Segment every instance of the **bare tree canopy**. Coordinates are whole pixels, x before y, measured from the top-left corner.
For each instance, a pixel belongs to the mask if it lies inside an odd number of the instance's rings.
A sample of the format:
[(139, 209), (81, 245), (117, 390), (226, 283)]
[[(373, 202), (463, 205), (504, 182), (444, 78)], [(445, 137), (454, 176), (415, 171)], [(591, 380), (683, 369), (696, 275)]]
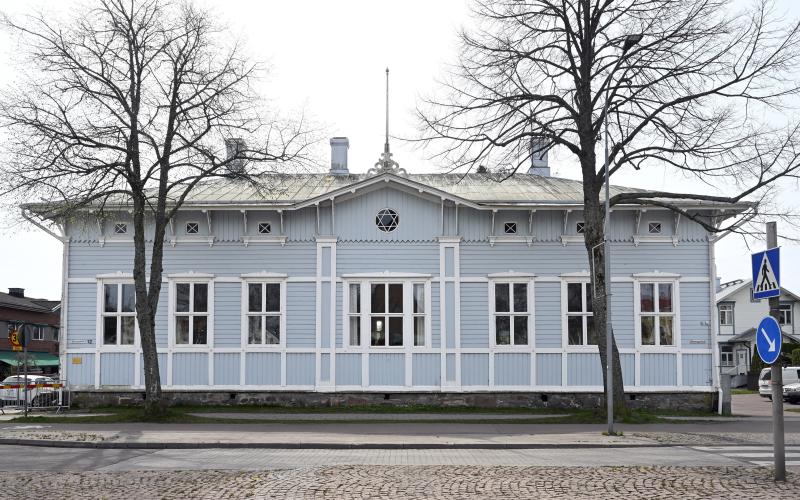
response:
[[(214, 21), (211, 15), (187, 2), (175, 3), (156, 0), (103, 0), (64, 22), (54, 22), (42, 14), (17, 20), (4, 18), (4, 27), (17, 36), (29, 68), (27, 76), (0, 99), (0, 121), (6, 129), (6, 163), (2, 166), (0, 194), (25, 202), (35, 201), (35, 214), (62, 223), (84, 210), (101, 211), (108, 204), (125, 204), (133, 214), (136, 308), (144, 361), (148, 411), (159, 412), (161, 394), (155, 341), (154, 324), (162, 278), (163, 247), (166, 227), (191, 190), (204, 179), (226, 176), (257, 184), (267, 177), (258, 174), (279, 172), (307, 163), (311, 137), (302, 118), (283, 122), (265, 108), (251, 86), (261, 68), (248, 61), (238, 43)], [(146, 248), (145, 227), (153, 227), (151, 247)]]
[[(796, 20), (786, 20), (770, 0), (750, 1), (746, 9), (735, 12), (728, 0), (477, 0), (473, 7), (474, 26), (460, 34), (460, 59), (437, 93), (420, 106), (421, 139), (454, 169), (466, 170), (482, 165), (514, 172), (534, 155), (555, 148), (574, 158), (580, 167), (583, 186), (586, 246), (595, 282), (601, 285), (594, 299), (595, 323), (605, 325), (604, 253), (590, 251), (604, 241), (603, 189), (605, 173), (601, 138), (606, 123), (609, 130), (608, 156), (610, 176), (624, 169), (670, 168), (712, 185), (727, 185), (733, 196), (719, 195), (706, 186), (706, 193), (624, 192), (611, 197), (610, 204), (661, 206), (682, 214), (713, 232), (731, 230), (758, 212), (758, 202), (768, 196), (777, 179), (796, 178), (800, 172), (800, 119), (795, 106), (800, 85), (800, 29)], [(721, 226), (722, 219), (680, 208), (670, 201), (679, 198), (726, 204), (749, 200), (752, 208)], [(622, 386), (616, 345), (613, 349), (615, 386)], [(607, 355), (601, 344), (600, 355), (605, 372)], [(532, 137), (539, 146), (527, 147)]]

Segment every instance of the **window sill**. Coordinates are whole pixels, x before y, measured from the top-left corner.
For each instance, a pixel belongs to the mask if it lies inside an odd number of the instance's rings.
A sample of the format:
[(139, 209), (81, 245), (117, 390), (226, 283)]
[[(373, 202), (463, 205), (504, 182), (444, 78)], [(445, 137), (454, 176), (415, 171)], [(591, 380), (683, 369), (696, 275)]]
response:
[(531, 247), (534, 238), (530, 236), (504, 235), (498, 236), (489, 236), (489, 242), (490, 246), (494, 246), (495, 244), (512, 243), (524, 243)]
[(634, 235), (633, 238), (634, 245), (637, 246), (642, 243), (672, 243), (674, 247), (678, 245), (678, 236), (660, 235), (651, 235), (647, 234), (645, 235)]
[(561, 241), (563, 246), (565, 246), (569, 243), (585, 243), (585, 239), (584, 235), (561, 235)]
[(281, 246), (285, 246), (287, 240), (287, 236), (275, 235), (245, 235), (241, 237), (244, 246), (247, 247), (250, 243), (259, 244), (257, 243), (266, 244), (280, 244)]

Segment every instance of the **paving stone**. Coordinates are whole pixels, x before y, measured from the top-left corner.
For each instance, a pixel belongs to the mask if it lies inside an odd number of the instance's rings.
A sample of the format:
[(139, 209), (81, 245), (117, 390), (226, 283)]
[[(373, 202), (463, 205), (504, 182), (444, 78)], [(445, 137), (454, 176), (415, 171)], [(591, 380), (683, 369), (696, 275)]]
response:
[(371, 466), (357, 465), (262, 471), (154, 471), (59, 473), (24, 472), (3, 474), (0, 484), (5, 498), (118, 499), (164, 499), (325, 498), (348, 499), (377, 498), (481, 498), (504, 499), (531, 498), (562, 499), (602, 498), (617, 499), (776, 498), (800, 498), (800, 476), (793, 470), (786, 483), (774, 483), (769, 467), (556, 467), (466, 466)]

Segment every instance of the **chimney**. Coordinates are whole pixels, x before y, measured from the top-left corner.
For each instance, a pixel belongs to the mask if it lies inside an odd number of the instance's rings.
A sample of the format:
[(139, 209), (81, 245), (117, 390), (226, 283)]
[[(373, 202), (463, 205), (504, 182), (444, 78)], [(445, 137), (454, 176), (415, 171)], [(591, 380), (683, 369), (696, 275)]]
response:
[(9, 292), (7, 293), (11, 296), (20, 298), (24, 298), (24, 288), (9, 288)]
[(348, 156), (349, 141), (347, 137), (334, 137), (330, 139), (331, 153), (331, 167), (329, 173), (332, 175), (349, 175), (347, 154)]
[[(246, 144), (243, 138), (229, 138), (225, 140), (227, 160), (234, 158), (242, 151), (246, 150)], [(227, 164), (227, 170), (234, 175), (239, 175), (244, 173), (244, 158), (235, 158)]]
[(530, 141), (531, 165), (528, 171), (528, 174), (537, 175), (544, 177), (550, 177), (550, 170), (548, 162), (548, 151), (547, 149), (549, 145), (543, 137), (531, 137)]

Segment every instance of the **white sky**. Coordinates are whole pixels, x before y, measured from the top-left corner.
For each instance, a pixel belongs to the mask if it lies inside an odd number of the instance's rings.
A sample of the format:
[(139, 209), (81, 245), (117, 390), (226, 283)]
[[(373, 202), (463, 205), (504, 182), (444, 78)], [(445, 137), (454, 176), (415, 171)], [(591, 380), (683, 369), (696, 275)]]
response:
[[(269, 79), (264, 84), (264, 96), (276, 103), (286, 113), (302, 108), (316, 121), (324, 126), (328, 136), (346, 136), (350, 138), (349, 165), (352, 172), (364, 172), (377, 161), (383, 142), (384, 68), (391, 69), (391, 134), (400, 137), (414, 137), (415, 131), (413, 111), (419, 98), (435, 89), (435, 79), (443, 74), (446, 64), (456, 59), (456, 29), (468, 21), (468, 9), (465, 0), (343, 1), (305, 0), (301, 2), (245, 0), (200, 0), (198, 4), (209, 7), (244, 41), (253, 59), (266, 62), (270, 69)], [(0, 214), (0, 291), (10, 287), (24, 287), (28, 296), (58, 298), (61, 291), (62, 245), (37, 229), (11, 224)], [(662, 168), (623, 173), (611, 180), (616, 184), (653, 189), (711, 191)], [(716, 245), (718, 273), (724, 281), (749, 276), (749, 252), (740, 237), (730, 236)], [(39, 8), (48, 13), (81, 4), (74, 0), (0, 0), (0, 10), (13, 16)], [(395, 158), (409, 172), (431, 172), (438, 167), (425, 159), (425, 151), (419, 151), (413, 145), (394, 140), (391, 147)], [(800, 248), (784, 244), (782, 270), (784, 286), (800, 293), (800, 277), (797, 264), (800, 259)], [(13, 80), (13, 48), (5, 37), (0, 39), (0, 85)], [(550, 160), (554, 176), (579, 178), (579, 169), (556, 152)], [(795, 0), (776, 0), (777, 8), (800, 18), (800, 3)], [(796, 199), (797, 186), (786, 185), (784, 199)], [(764, 247), (759, 241), (754, 248)]]

